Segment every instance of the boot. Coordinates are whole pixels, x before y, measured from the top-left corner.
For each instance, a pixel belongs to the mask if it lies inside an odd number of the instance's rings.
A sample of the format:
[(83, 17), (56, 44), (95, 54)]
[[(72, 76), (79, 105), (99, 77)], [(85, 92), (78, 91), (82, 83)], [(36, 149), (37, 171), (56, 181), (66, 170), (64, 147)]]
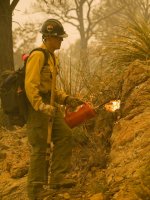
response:
[(53, 192), (54, 191), (50, 190), (43, 189), (41, 190), (38, 192), (37, 192), (36, 196), (36, 200), (41, 200), (47, 197), (51, 197)]
[(51, 178), (50, 184), (50, 188), (53, 189), (67, 188), (71, 188), (75, 186), (76, 184), (76, 183), (73, 179), (63, 178)]
[(43, 198), (51, 196), (53, 192), (53, 190), (47, 190), (42, 187), (44, 186), (40, 187), (38, 186), (36, 187), (34, 186), (33, 190), (31, 187), (29, 191), (28, 189), (28, 194), (29, 200), (42, 200)]

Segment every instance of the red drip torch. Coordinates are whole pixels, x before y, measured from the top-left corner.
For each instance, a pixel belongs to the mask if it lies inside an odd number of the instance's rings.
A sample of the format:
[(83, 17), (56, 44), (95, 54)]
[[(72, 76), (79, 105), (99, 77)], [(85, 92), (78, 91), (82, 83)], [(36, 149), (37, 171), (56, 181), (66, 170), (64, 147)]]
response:
[(64, 118), (66, 122), (69, 126), (70, 128), (74, 128), (74, 127), (79, 125), (92, 118), (96, 116), (96, 113), (94, 109), (91, 104), (87, 103), (84, 103), (84, 104), (78, 107), (76, 111), (70, 112), (69, 109), (66, 109), (65, 118)]

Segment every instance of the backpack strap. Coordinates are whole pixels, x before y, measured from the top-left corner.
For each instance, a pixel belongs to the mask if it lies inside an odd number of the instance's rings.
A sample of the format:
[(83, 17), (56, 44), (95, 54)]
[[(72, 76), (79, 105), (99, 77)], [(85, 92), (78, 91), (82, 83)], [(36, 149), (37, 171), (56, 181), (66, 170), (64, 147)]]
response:
[(32, 50), (29, 55), (33, 52), (35, 51), (39, 51), (43, 52), (45, 58), (44, 65), (44, 66), (48, 65), (48, 62), (49, 54), (48, 50), (41, 48), (36, 48)]

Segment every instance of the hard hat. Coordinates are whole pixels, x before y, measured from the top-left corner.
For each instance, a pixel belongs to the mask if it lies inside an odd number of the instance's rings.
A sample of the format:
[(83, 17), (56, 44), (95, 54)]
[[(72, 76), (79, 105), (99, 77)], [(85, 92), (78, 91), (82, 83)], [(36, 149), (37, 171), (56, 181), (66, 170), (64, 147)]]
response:
[(58, 20), (54, 19), (50, 19), (46, 20), (43, 24), (40, 32), (41, 32), (43, 36), (43, 37), (52, 36), (62, 37), (63, 38), (68, 37), (68, 36), (64, 30), (63, 26), (62, 25)]

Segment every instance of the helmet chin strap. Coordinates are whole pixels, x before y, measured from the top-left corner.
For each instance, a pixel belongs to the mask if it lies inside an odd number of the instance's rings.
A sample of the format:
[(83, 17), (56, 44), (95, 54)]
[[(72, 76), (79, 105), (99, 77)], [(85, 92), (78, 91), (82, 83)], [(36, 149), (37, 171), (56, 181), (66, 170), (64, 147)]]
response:
[(45, 40), (47, 38), (43, 38), (42, 40), (48, 51), (52, 54), (54, 54), (54, 51), (51, 51), (48, 47)]
[(44, 41), (50, 36), (46, 36), (42, 35), (42, 41)]

